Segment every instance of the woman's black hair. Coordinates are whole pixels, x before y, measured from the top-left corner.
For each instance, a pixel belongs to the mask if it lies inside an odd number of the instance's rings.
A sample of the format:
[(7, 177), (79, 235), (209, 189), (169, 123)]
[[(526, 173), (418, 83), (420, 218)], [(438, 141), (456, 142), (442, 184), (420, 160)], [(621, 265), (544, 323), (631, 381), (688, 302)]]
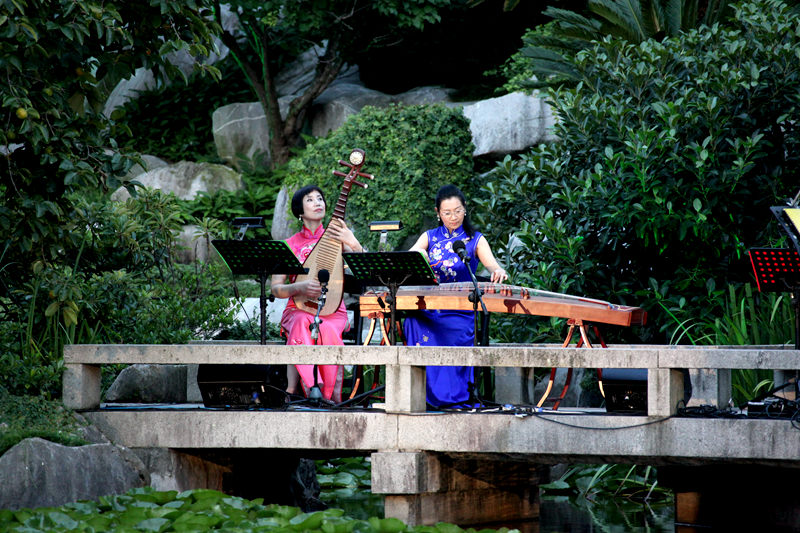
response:
[[(436, 209), (439, 210), (442, 202), (443, 201), (450, 198), (458, 198), (466, 211), (462, 225), (465, 231), (471, 238), (476, 231), (469, 218), (469, 213), (465, 196), (459, 188), (452, 184), (448, 184), (441, 187), (438, 191), (436, 197)], [(444, 224), (440, 219), (440, 225)]]
[(303, 198), (312, 192), (319, 192), (325, 202), (327, 207), (323, 191), (316, 185), (307, 185), (296, 191), (293, 196), (291, 202), (291, 208), (293, 215), (297, 218), (303, 214)]

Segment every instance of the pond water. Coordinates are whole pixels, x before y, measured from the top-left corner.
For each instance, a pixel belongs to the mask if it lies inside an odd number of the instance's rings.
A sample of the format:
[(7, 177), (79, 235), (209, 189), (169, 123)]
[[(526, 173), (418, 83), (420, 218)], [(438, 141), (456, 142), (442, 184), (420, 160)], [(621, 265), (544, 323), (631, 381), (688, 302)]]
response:
[[(485, 527), (495, 528), (506, 527), (518, 529), (524, 533), (608, 532), (639, 532), (658, 533), (675, 531), (673, 506), (670, 502), (652, 506), (638, 504), (622, 499), (612, 499), (608, 501), (592, 502), (584, 498), (572, 499), (563, 496), (551, 497), (543, 496), (540, 505), (540, 519), (528, 522), (501, 523), (486, 524)], [(372, 494), (369, 490), (337, 489), (323, 491), (322, 499), (332, 507), (342, 508), (348, 516), (359, 519), (367, 519), (372, 516), (383, 516), (383, 496)]]

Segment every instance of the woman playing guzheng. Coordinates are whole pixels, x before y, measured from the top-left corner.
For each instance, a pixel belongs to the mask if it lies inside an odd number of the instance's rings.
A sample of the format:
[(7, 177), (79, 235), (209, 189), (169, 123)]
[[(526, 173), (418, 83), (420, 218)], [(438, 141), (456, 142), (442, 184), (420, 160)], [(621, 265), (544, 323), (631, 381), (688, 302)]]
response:
[[(316, 342), (312, 337), (310, 326), (315, 315), (296, 307), (293, 297), (301, 296), (311, 300), (318, 298), (322, 288), (320, 282), (314, 278), (296, 282), (285, 275), (273, 275), (271, 282), (272, 295), (279, 298), (290, 298), (281, 318), (281, 327), (287, 337), (287, 344), (310, 345), (314, 344), (333, 345), (343, 345), (342, 335), (349, 327), (346, 310), (343, 301), (335, 312), (323, 317)], [(340, 241), (345, 251), (363, 251), (362, 246), (349, 228), (339, 218), (333, 218), (326, 230), (323, 225), (327, 205), (321, 189), (314, 184), (299, 189), (294, 195), (291, 204), (292, 213), (302, 222), (302, 229), (286, 241), (299, 260), (304, 262), (324, 233)], [(324, 398), (337, 402), (341, 401), (343, 368), (338, 365), (318, 365), (317, 382)], [(291, 394), (298, 394), (300, 384), (306, 395), (314, 383), (314, 365), (288, 365), (287, 370), (288, 384), (287, 391)]]
[[(435, 211), (441, 225), (422, 234), (410, 249), (423, 253), (427, 258), (439, 283), (468, 282), (472, 280), (466, 265), (453, 249), (453, 243), (461, 241), (465, 242), (467, 254), (473, 273), (480, 262), (489, 272), (491, 283), (503, 283), (508, 277), (506, 271), (498, 264), (485, 237), (472, 226), (467, 210), (466, 200), (462, 192), (453, 185), (444, 185), (437, 193)], [(410, 313), (403, 325), (406, 344), (410, 346), (472, 346), (474, 342), (474, 313), (470, 311), (442, 310), (423, 310)], [(430, 366), (426, 368), (427, 386), (427, 402), (434, 407), (455, 407), (467, 405), (470, 399), (470, 389), (474, 384), (474, 368), (465, 366)]]

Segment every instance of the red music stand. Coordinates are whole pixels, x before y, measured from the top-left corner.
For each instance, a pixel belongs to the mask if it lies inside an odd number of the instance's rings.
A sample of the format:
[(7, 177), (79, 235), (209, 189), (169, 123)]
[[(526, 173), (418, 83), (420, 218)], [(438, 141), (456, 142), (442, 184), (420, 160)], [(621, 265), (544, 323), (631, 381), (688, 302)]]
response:
[(795, 312), (795, 349), (800, 349), (800, 254), (795, 250), (784, 248), (752, 248), (749, 253), (758, 288), (762, 292), (790, 292), (792, 304)]

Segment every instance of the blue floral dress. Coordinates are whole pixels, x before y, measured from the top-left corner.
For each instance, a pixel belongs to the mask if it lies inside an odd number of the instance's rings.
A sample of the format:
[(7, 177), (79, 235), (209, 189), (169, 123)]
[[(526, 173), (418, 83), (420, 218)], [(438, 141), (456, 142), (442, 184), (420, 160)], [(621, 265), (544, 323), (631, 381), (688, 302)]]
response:
[[(421, 310), (409, 314), (402, 325), (407, 346), (472, 346), (474, 342), (474, 313), (469, 311), (441, 310)], [(481, 235), (478, 231), (470, 238), (460, 226), (452, 234), (443, 226), (427, 231), (429, 260), (438, 282), (443, 283), (472, 281), (467, 267), (453, 250), (453, 243), (459, 239), (465, 242), (471, 268), (475, 271), (479, 262), (477, 258), (476, 247)], [(462, 366), (431, 366), (426, 368), (427, 388), (427, 402), (434, 406), (464, 406), (470, 398), (470, 385), (474, 383), (474, 367)]]

